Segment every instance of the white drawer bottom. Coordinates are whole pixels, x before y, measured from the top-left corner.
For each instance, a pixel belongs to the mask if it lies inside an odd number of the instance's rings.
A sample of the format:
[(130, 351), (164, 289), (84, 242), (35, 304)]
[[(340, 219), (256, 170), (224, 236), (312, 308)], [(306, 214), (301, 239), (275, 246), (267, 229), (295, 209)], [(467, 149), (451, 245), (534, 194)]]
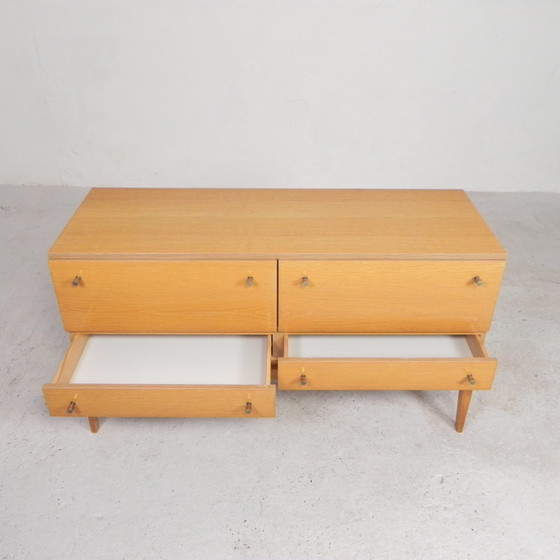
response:
[(289, 357), (294, 358), (472, 358), (473, 354), (464, 336), (453, 336), (439, 335), (421, 336), (411, 335), (407, 336), (389, 335), (341, 335), (295, 336), (291, 335), (289, 339)]
[(92, 335), (88, 339), (71, 379), (71, 383), (100, 384), (176, 384), (199, 385), (262, 385), (266, 383), (267, 359), (267, 336), (196, 336), (162, 335)]

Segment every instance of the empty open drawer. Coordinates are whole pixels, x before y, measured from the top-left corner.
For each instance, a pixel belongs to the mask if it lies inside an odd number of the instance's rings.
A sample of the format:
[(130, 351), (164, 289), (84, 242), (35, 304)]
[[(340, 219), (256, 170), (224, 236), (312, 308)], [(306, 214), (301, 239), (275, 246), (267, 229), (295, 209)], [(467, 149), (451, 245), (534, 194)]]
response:
[(271, 341), (269, 336), (222, 336), (74, 335), (70, 348), (53, 382), (44, 386), (43, 391), (51, 416), (164, 417), (271, 417), (275, 415), (275, 389), (270, 380)]
[(384, 336), (318, 335), (314, 336), (285, 336), (284, 357), (278, 359), (278, 388), (284, 390), (486, 390), (491, 388), (497, 364), (496, 360), (488, 357), (480, 335), (455, 336), (423, 335)]

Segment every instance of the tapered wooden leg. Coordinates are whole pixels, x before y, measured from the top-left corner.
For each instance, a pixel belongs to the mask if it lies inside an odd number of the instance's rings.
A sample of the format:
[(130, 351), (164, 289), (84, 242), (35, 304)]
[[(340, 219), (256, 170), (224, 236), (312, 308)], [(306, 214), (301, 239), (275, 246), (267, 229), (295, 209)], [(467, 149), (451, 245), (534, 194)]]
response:
[(88, 417), (88, 419), (90, 427), (92, 433), (97, 433), (99, 429), (100, 424), (99, 419), (98, 417)]
[(456, 419), (456, 424), (455, 422), (457, 432), (462, 432), (464, 426), (470, 403), (473, 391), (471, 390), (459, 390)]

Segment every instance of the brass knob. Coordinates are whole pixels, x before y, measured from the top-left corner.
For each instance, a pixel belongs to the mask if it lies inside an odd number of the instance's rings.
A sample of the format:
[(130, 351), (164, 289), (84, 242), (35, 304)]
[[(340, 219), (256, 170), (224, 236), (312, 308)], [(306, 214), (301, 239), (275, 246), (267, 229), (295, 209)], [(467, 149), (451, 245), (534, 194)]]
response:
[(481, 278), (480, 276), (475, 276), (473, 279), (474, 284), (477, 286), (483, 286), (485, 283)]
[(72, 284), (75, 288), (76, 287), (80, 284), (81, 280), (81, 277), (78, 275), (73, 279)]
[(476, 381), (473, 375), (469, 373), (468, 375), (467, 373), (467, 380), (470, 385), (475, 385), (476, 383)]
[(74, 411), (77, 404), (75, 400), (74, 400), (70, 402), (66, 410), (66, 411), (68, 414), (72, 414)]
[(252, 276), (247, 276), (246, 280), (245, 282), (247, 287), (252, 287), (254, 284), (254, 277)]
[(300, 385), (303, 386), (307, 385), (307, 379), (306, 374), (302, 373), (300, 377)]
[(309, 278), (307, 276), (303, 276), (301, 279), (301, 286), (306, 287), (309, 285)]
[(249, 401), (247, 401), (245, 407), (245, 413), (248, 414), (252, 414), (252, 403)]

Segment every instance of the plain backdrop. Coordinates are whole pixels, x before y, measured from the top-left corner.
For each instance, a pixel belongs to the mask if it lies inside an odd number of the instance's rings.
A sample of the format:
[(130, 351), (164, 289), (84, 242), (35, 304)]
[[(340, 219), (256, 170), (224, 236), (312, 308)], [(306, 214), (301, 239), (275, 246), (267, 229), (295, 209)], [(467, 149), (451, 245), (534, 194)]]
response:
[(556, 0), (112, 0), (0, 0), (0, 183), (93, 186), (460, 188), (471, 190), (560, 192), (560, 2)]

